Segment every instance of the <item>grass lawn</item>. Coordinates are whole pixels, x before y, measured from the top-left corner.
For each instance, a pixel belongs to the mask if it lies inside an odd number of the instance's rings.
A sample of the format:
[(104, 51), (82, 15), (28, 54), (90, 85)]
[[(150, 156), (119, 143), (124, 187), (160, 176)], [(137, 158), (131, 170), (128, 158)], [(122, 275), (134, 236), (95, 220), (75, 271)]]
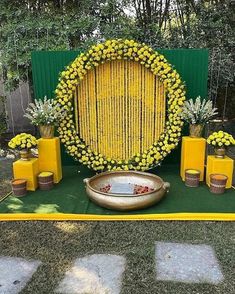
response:
[[(52, 293), (75, 259), (90, 254), (119, 254), (126, 257), (127, 262), (122, 285), (122, 294), (132, 293), (141, 294), (165, 293), (169, 294), (186, 293), (194, 294), (219, 293), (230, 294), (235, 293), (235, 277), (234, 273), (235, 251), (235, 224), (231, 222), (177, 222), (173, 221), (163, 222), (152, 221), (140, 222), (54, 222), (27, 221), (23, 222), (0, 222), (0, 248), (1, 256), (12, 256), (40, 260), (42, 263), (22, 293)], [(211, 245), (215, 251), (225, 280), (218, 285), (202, 284), (190, 284), (175, 282), (156, 281), (155, 266), (154, 258), (156, 241), (160, 241)]]

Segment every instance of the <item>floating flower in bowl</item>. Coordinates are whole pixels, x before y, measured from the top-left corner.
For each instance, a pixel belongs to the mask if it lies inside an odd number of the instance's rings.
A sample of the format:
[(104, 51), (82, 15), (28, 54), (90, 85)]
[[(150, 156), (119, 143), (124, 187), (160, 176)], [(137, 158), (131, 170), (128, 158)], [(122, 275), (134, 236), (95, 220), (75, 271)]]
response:
[(164, 182), (161, 178), (153, 174), (144, 172), (130, 171), (112, 171), (110, 172), (105, 172), (88, 179), (84, 179), (87, 194), (90, 199), (97, 204), (103, 207), (115, 210), (125, 211), (142, 209), (153, 205), (160, 201), (169, 190), (170, 186), (169, 182)]

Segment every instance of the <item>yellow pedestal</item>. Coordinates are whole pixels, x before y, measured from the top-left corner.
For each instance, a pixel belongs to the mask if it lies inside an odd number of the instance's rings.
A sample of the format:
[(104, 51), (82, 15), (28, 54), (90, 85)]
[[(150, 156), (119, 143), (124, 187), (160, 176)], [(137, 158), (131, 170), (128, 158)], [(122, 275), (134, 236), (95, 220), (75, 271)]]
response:
[(19, 160), (13, 163), (13, 171), (14, 179), (23, 179), (27, 180), (27, 190), (34, 191), (37, 189), (38, 185), (37, 180), (37, 176), (39, 173), (38, 159), (36, 158), (31, 158), (30, 160), (26, 161)]
[(200, 171), (200, 181), (203, 181), (204, 177), (205, 152), (206, 148), (206, 140), (203, 138), (195, 138), (187, 137), (187, 136), (182, 138), (181, 159), (180, 174), (183, 181), (185, 180), (185, 170), (188, 169), (195, 169)]
[(206, 180), (207, 185), (210, 186), (210, 174), (218, 173), (219, 174), (223, 174), (227, 176), (228, 178), (226, 185), (226, 188), (231, 188), (232, 186), (233, 169), (234, 165), (234, 161), (230, 158), (226, 156), (222, 160), (221, 158), (217, 158), (213, 155), (209, 155), (207, 158)]
[(53, 172), (54, 176), (54, 182), (57, 183), (62, 179), (61, 155), (60, 148), (60, 141), (58, 137), (54, 137), (56, 138), (48, 139), (44, 139), (42, 138), (38, 140), (38, 146), (39, 158), (38, 156), (39, 162), (39, 170), (40, 172), (44, 171), (48, 171)]

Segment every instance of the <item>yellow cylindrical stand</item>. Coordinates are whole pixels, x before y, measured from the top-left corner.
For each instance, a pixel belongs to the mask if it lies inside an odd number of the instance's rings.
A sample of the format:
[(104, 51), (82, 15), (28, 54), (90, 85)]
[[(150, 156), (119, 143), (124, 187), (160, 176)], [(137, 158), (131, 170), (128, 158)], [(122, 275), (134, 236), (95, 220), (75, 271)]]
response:
[(38, 147), (39, 157), (38, 155), (39, 163), (39, 171), (41, 172), (45, 171), (49, 171), (53, 173), (54, 175), (54, 182), (57, 183), (62, 179), (61, 155), (60, 148), (60, 141), (58, 137), (55, 137), (51, 139), (46, 139), (40, 138), (38, 141)]
[(206, 148), (206, 140), (203, 138), (193, 138), (186, 136), (182, 138), (181, 159), (180, 174), (183, 181), (185, 180), (185, 170), (190, 169), (194, 169), (200, 171), (200, 181), (203, 181), (204, 177), (205, 152)]
[(13, 163), (13, 171), (14, 179), (23, 179), (27, 180), (27, 190), (34, 191), (37, 189), (38, 185), (37, 180), (37, 176), (39, 172), (38, 159), (36, 158), (32, 158), (27, 161), (19, 160)]
[(226, 186), (227, 189), (232, 187), (232, 183), (233, 171), (234, 163), (233, 159), (232, 159), (227, 156), (224, 157), (226, 158), (217, 158), (213, 155), (209, 155), (207, 158), (206, 180), (207, 185), (210, 186), (210, 175), (213, 174), (222, 174), (227, 176), (228, 177), (227, 181)]

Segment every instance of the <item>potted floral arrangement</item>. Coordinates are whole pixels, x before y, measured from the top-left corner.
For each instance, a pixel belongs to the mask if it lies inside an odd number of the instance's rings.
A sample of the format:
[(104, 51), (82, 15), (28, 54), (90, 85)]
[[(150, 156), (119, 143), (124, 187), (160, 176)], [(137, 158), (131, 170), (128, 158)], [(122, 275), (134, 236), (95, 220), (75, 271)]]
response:
[(226, 148), (231, 145), (235, 145), (235, 141), (232, 135), (226, 132), (220, 131), (216, 132), (214, 132), (207, 138), (207, 142), (208, 144), (213, 146), (215, 151), (215, 157), (220, 158), (224, 158), (224, 157), (226, 153)]
[(28, 118), (34, 126), (35, 125), (39, 127), (40, 134), (42, 138), (53, 138), (54, 136), (54, 129), (57, 124), (63, 119), (66, 113), (65, 109), (63, 108), (58, 109), (58, 106), (53, 99), (49, 99), (45, 96), (43, 100), (35, 100), (35, 103), (30, 103), (28, 108), (26, 109), (26, 113), (24, 116)]
[(29, 151), (37, 146), (37, 139), (33, 136), (30, 134), (24, 133), (22, 133), (17, 135), (13, 138), (12, 138), (8, 144), (9, 147), (13, 149), (18, 149), (20, 153), (21, 160), (25, 160), (25, 161), (29, 160)]
[(217, 114), (216, 109), (217, 111), (217, 108), (213, 108), (212, 102), (213, 101), (204, 99), (202, 101), (200, 96), (198, 96), (195, 101), (195, 102), (191, 99), (187, 101), (184, 102), (184, 105), (181, 114), (182, 119), (189, 124), (190, 137), (200, 137), (202, 133), (203, 128), (206, 122), (208, 122), (213, 116)]

